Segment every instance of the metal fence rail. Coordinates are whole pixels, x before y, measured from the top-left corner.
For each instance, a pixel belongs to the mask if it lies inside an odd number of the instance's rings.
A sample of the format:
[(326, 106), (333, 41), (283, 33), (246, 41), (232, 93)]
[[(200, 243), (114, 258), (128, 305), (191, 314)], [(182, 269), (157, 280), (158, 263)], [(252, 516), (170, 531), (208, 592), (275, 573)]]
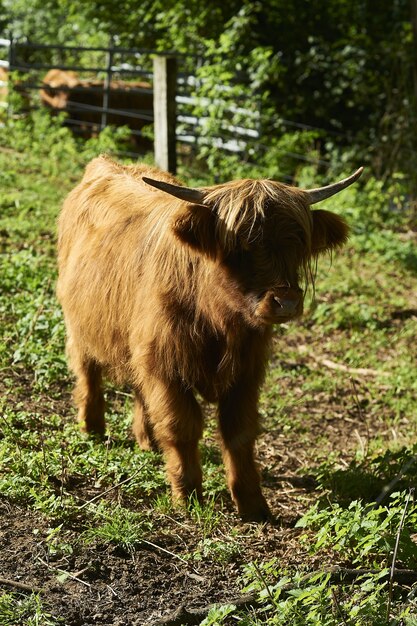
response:
[[(0, 46), (8, 48), (8, 61), (0, 61), (0, 65), (12, 71), (36, 75), (37, 80), (26, 80), (22, 88), (36, 96), (44, 86), (40, 72), (56, 69), (86, 74), (104, 75), (103, 86), (89, 85), (88, 90), (102, 99), (101, 105), (80, 103), (72, 96), (83, 91), (83, 87), (70, 89), (64, 86), (59, 91), (70, 91), (71, 97), (67, 103), (70, 115), (65, 122), (73, 128), (77, 126), (94, 129), (95, 124), (88, 120), (80, 121), (73, 114), (96, 113), (102, 116), (100, 128), (107, 126), (107, 115), (118, 115), (128, 125), (131, 120), (141, 120), (152, 124), (154, 120), (153, 108), (131, 110), (125, 107), (113, 107), (108, 104), (109, 95), (113, 92), (112, 80), (116, 76), (145, 79), (152, 83), (153, 79), (152, 56), (161, 53), (150, 49), (132, 49), (113, 47), (93, 47), (65, 46), (14, 41), (13, 39), (0, 39)], [(177, 77), (177, 93), (175, 98), (177, 110), (176, 123), (177, 121), (176, 137), (178, 142), (190, 146), (207, 145), (207, 139), (202, 136), (209, 120), (204, 115), (200, 116), (195, 115), (194, 110), (197, 105), (205, 107), (212, 102), (206, 98), (196, 98), (192, 93), (198, 84), (198, 78), (183, 71), (179, 71)], [(213, 144), (222, 149), (234, 153), (242, 153), (246, 148), (246, 139), (255, 139), (260, 138), (256, 120), (251, 111), (230, 106), (230, 115), (238, 112), (247, 118), (248, 127), (224, 123), (222, 130), (228, 137), (216, 137), (212, 139)], [(22, 55), (34, 51), (46, 51), (52, 57), (54, 53), (97, 52), (107, 55), (107, 64), (88, 65), (60, 62), (21, 59)], [(129, 93), (153, 95), (152, 86), (149, 90), (129, 86)], [(133, 134), (141, 136), (141, 132), (136, 129), (131, 129)], [(128, 63), (123, 59), (129, 56), (135, 63)], [(185, 59), (185, 55), (176, 55), (180, 62)], [(115, 55), (122, 60), (118, 63), (113, 62)], [(37, 106), (36, 98), (30, 98), (36, 102), (30, 106)], [(163, 55), (173, 55), (172, 51)]]
[[(97, 133), (108, 125), (127, 125), (130, 129), (130, 134), (137, 143), (125, 152), (130, 156), (138, 156), (143, 150), (151, 148), (148, 132), (144, 133), (141, 127), (154, 124), (155, 120), (152, 102), (154, 95), (154, 71), (153, 58), (161, 52), (151, 49), (77, 46), (33, 43), (0, 37), (0, 68), (25, 75), (14, 88), (24, 96), (26, 111), (41, 106), (40, 90), (49, 88), (42, 80), (48, 70), (55, 69), (88, 77), (79, 79), (79, 84), (71, 87), (63, 85), (55, 90), (65, 94), (67, 116), (65, 122), (76, 134), (85, 136)], [(190, 60), (195, 67), (202, 64), (201, 58), (175, 54), (178, 64), (174, 99), (176, 106), (176, 116), (173, 123), (176, 141), (194, 151), (201, 147), (214, 146), (220, 150), (246, 158), (249, 149), (254, 147), (261, 152), (266, 152), (265, 136), (262, 131), (260, 111), (247, 108), (236, 103), (227, 103), (228, 87), (224, 86), (224, 100), (196, 96), (200, 86), (200, 80), (189, 71)], [(340, 133), (277, 117), (280, 128), (318, 131), (323, 135), (344, 135)], [(218, 136), (208, 131), (213, 119), (203, 111), (214, 105), (218, 106), (222, 113)], [(290, 151), (282, 151), (285, 157), (326, 167), (329, 163), (324, 159), (318, 159)], [(102, 61), (84, 65), (76, 59), (78, 53), (101, 54)], [(131, 106), (113, 104), (115, 95), (130, 95)], [(149, 87), (134, 85), (139, 80), (149, 82)], [(148, 98), (147, 106), (140, 105), (141, 98)], [(162, 54), (167, 57), (174, 57), (174, 53), (170, 51)], [(0, 84), (0, 88), (8, 86), (4, 79)], [(91, 99), (86, 102), (80, 101), (87, 96)], [(234, 121), (237, 115), (240, 122)], [(201, 113), (196, 113), (197, 106)]]

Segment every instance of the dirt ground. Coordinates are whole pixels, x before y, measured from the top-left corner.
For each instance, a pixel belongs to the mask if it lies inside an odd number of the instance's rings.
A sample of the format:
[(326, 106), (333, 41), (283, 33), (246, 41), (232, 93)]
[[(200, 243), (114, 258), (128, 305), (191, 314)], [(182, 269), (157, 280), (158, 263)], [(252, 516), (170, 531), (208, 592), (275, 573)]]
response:
[[(48, 532), (48, 521), (36, 513), (0, 498), (0, 529), (1, 578), (25, 584), (34, 590), (41, 589), (42, 604), (52, 615), (63, 618), (66, 626), (112, 625), (119, 626), (154, 625), (182, 606), (195, 609), (213, 603), (230, 603), (241, 594), (241, 567), (252, 560), (261, 561), (276, 557), (284, 568), (315, 566), (299, 540), (302, 529), (294, 528), (295, 522), (317, 497), (314, 480), (308, 476), (308, 468), (314, 466), (316, 451), (314, 441), (320, 439), (320, 455), (330, 453), (332, 449), (343, 450), (347, 459), (360, 438), (370, 437), (369, 425), (363, 423), (363, 416), (349, 393), (342, 394), (337, 398), (327, 397), (328, 406), (323, 411), (323, 403), (315, 420), (313, 407), (304, 406), (303, 411), (310, 411), (308, 438), (310, 445), (298, 433), (268, 430), (260, 437), (258, 454), (263, 476), (265, 494), (277, 518), (276, 524), (246, 525), (241, 523), (230, 502), (226, 502), (227, 514), (233, 522), (237, 538), (243, 548), (233, 562), (219, 563), (213, 560), (187, 561), (178, 555), (197, 549), (198, 537), (191, 521), (182, 513), (165, 517), (162, 531), (146, 537), (148, 541), (132, 554), (117, 547), (96, 543), (75, 551), (70, 555), (48, 556), (45, 539)], [(83, 528), (75, 521), (68, 540), (71, 545)], [(3, 590), (20, 591), (3, 580)], [(62, 572), (69, 572), (73, 576), (59, 579)], [(296, 379), (288, 384), (298, 385)]]
[[(148, 538), (157, 548), (145, 545), (132, 555), (120, 549), (97, 544), (84, 548), (82, 552), (54, 560), (49, 557), (43, 541), (48, 532), (48, 524), (37, 514), (12, 505), (5, 500), (0, 501), (1, 529), (0, 533), (1, 577), (26, 584), (34, 590), (41, 589), (44, 606), (54, 615), (64, 617), (66, 626), (109, 625), (125, 626), (155, 623), (183, 605), (196, 608), (217, 602), (226, 603), (239, 596), (240, 567), (251, 560), (279, 557), (286, 566), (298, 565), (307, 558), (296, 541), (299, 531), (292, 528), (294, 517), (288, 498), (288, 516), (279, 526), (263, 525), (250, 538), (244, 537), (245, 553), (232, 563), (222, 564), (206, 561), (202, 564), (184, 562), (176, 555), (184, 550), (191, 551), (198, 546), (191, 524), (173, 520), (171, 528), (164, 528), (163, 534)], [(76, 578), (60, 583), (57, 577), (62, 571), (71, 572)], [(5, 584), (4, 590), (19, 590)], [(242, 525), (242, 533), (246, 534)]]
[[(374, 436), (388, 440), (392, 437), (389, 416), (372, 409), (372, 420), (367, 415), (367, 403), (372, 402), (367, 396), (366, 383), (346, 375), (335, 390), (319, 390), (307, 398), (302, 395), (302, 386), (309, 369), (317, 366), (311, 356), (301, 354), (296, 362), (289, 361), (276, 384), (295, 400), (290, 407), (281, 409), (287, 416), (287, 427), (266, 415), (266, 428), (259, 438), (258, 455), (265, 495), (276, 518), (276, 524), (243, 524), (238, 517), (229, 498), (225, 498), (224, 511), (239, 547), (239, 556), (223, 563), (206, 556), (200, 560), (182, 558), (197, 550), (201, 535), (196, 532), (195, 524), (181, 511), (168, 515), (159, 514), (157, 529), (132, 553), (104, 542), (86, 545), (75, 540), (84, 530), (81, 517), (65, 525), (67, 542), (75, 549), (69, 554), (51, 554), (46, 540), (50, 525), (41, 514), (0, 497), (0, 587), (5, 591), (28, 593), (14, 585), (23, 583), (35, 591), (39, 590), (45, 610), (62, 619), (65, 626), (155, 626), (182, 606), (192, 610), (215, 603), (231, 603), (242, 594), (242, 567), (252, 561), (263, 562), (275, 557), (282, 568), (309, 570), (337, 564), (331, 554), (327, 564), (310, 556), (299, 539), (304, 530), (295, 527), (296, 521), (321, 495), (312, 476), (317, 465), (334, 453), (347, 470), (358, 448), (365, 448)], [(69, 381), (65, 390), (52, 394), (57, 400), (48, 400), (57, 415), (66, 415), (71, 402)], [(20, 371), (19, 400), (26, 405), (30, 402), (30, 380)], [(85, 499), (85, 486), (73, 484), (71, 493)], [(119, 495), (115, 489), (105, 497), (116, 502)], [(400, 433), (402, 426), (398, 421), (396, 428)], [(38, 402), (35, 410), (43, 411)], [(270, 409), (267, 399), (263, 406)]]

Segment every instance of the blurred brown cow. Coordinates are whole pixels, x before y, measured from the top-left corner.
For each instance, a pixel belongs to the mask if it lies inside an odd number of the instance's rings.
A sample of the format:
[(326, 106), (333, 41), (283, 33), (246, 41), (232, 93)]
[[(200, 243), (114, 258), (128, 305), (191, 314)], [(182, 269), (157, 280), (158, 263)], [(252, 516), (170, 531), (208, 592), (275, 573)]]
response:
[[(80, 80), (75, 72), (56, 69), (50, 69), (43, 80), (43, 86), (40, 92), (40, 97), (43, 104), (57, 112), (64, 111), (68, 113), (69, 120), (68, 124), (76, 132), (85, 137), (95, 136), (101, 128), (103, 100), (105, 88), (104, 81)], [(127, 125), (132, 131), (139, 131), (146, 125), (150, 124), (153, 116), (153, 93), (151, 85), (146, 82), (128, 82), (112, 80), (110, 84), (107, 108), (111, 110), (107, 114), (106, 124), (117, 126)], [(148, 148), (152, 145), (150, 141), (137, 135), (131, 134), (137, 145)], [(145, 115), (146, 119), (134, 117), (141, 114)]]
[(0, 102), (7, 102), (8, 90), (8, 72), (7, 68), (0, 66)]
[(273, 324), (285, 323), (302, 314), (305, 285), (314, 280), (315, 257), (344, 244), (349, 230), (342, 218), (326, 210), (310, 210), (311, 205), (344, 189), (360, 176), (361, 169), (347, 179), (322, 188), (306, 191), (269, 180), (241, 180), (199, 189), (187, 188), (169, 174), (145, 165), (122, 166), (102, 156), (89, 163), (82, 180), (66, 199), (59, 220), (59, 278), (57, 291), (64, 313), (68, 337), (67, 347), (71, 366), (77, 379), (75, 396), (81, 425), (86, 432), (104, 433), (104, 404), (101, 383), (102, 372), (119, 382), (128, 380), (135, 392), (134, 433), (141, 448), (157, 446), (164, 452), (174, 499), (184, 500), (192, 494), (201, 499), (203, 482), (197, 445), (203, 430), (202, 411), (195, 397), (196, 390), (206, 401), (217, 403), (220, 435), (229, 488), (242, 518), (249, 520), (266, 520), (270, 515), (254, 460), (254, 444), (259, 431), (258, 400), (270, 350)]

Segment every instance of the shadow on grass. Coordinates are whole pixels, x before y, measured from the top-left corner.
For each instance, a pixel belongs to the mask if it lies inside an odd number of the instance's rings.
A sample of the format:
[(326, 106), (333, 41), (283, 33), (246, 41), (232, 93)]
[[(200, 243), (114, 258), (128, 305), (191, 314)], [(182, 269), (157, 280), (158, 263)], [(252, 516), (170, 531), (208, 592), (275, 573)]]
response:
[(343, 506), (348, 506), (353, 500), (361, 500), (365, 502), (374, 502), (378, 504), (384, 504), (389, 495), (398, 491), (402, 491), (415, 487), (417, 480), (417, 447), (403, 448), (396, 452), (388, 451), (384, 454), (361, 462), (351, 462), (349, 466), (342, 469), (324, 465), (319, 470), (316, 478), (319, 486), (326, 491), (326, 498)]
[(408, 251), (404, 256), (402, 260), (404, 267), (408, 270), (412, 272), (417, 273), (417, 252), (413, 251)]

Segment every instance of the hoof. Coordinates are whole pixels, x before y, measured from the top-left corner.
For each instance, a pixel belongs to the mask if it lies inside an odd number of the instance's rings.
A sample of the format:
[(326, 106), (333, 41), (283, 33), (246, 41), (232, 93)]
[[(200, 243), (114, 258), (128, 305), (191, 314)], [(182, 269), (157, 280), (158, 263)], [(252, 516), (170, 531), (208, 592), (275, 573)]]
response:
[(254, 522), (261, 523), (268, 522), (273, 523), (276, 521), (270, 510), (269, 506), (262, 495), (258, 500), (256, 506), (252, 505), (255, 503), (251, 502), (252, 506), (243, 505), (238, 503), (238, 511), (242, 521), (247, 522)]
[(274, 517), (268, 507), (267, 511), (263, 509), (262, 510), (254, 511), (240, 514), (242, 521), (246, 523), (252, 523), (250, 522), (260, 523), (264, 523), (268, 522), (269, 523), (274, 524), (278, 521)]
[(103, 425), (95, 424), (88, 424), (83, 420), (79, 420), (79, 424), (81, 432), (89, 436), (100, 440), (104, 439), (105, 435), (105, 427), (103, 423)]

